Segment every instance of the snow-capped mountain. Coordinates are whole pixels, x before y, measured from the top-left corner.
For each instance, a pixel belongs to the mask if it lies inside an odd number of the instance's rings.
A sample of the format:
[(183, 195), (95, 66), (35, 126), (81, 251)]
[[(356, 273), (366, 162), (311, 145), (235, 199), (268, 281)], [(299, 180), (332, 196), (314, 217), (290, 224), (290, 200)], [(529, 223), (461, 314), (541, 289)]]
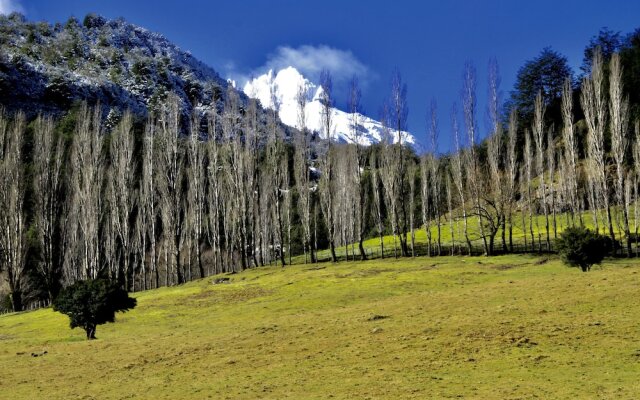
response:
[[(306, 78), (294, 67), (288, 67), (275, 72), (271, 69), (265, 74), (255, 78), (246, 83), (243, 89), (246, 95), (258, 99), (263, 107), (278, 109), (280, 119), (285, 124), (292, 127), (298, 127), (298, 107), (296, 99), (300, 87), (304, 88), (307, 96), (307, 101), (305, 109), (306, 128), (312, 131), (319, 132), (322, 136), (326, 136), (321, 128), (321, 105), (320, 98), (322, 94), (322, 87), (313, 83)], [(354, 143), (357, 137), (360, 144), (367, 145), (378, 143), (382, 140), (383, 132), (383, 127), (382, 123), (364, 115), (358, 114), (357, 119), (359, 135), (354, 135), (352, 127), (352, 116), (346, 112), (333, 107), (332, 112), (332, 137), (339, 142)], [(403, 132), (403, 142), (414, 145), (416, 140), (409, 132)], [(397, 135), (392, 135), (394, 141), (397, 141)]]

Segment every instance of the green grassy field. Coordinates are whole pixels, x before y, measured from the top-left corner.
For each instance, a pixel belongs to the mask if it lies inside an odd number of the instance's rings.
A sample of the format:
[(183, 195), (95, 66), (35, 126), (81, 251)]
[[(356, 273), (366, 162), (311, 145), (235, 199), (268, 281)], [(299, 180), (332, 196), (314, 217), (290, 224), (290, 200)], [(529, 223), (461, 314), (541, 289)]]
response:
[[(540, 240), (544, 249), (546, 243), (545, 215), (534, 215), (531, 224), (527, 214), (523, 222), (521, 213), (517, 212), (513, 216), (512, 240), (515, 246), (524, 246), (526, 239), (527, 249), (531, 246), (530, 230), (533, 230), (537, 250)], [(463, 220), (461, 215), (456, 215), (453, 222), (453, 230), (448, 219), (448, 215), (441, 217), (440, 228), (441, 245), (448, 247), (454, 242), (457, 248), (461, 247), (466, 250), (466, 243), (464, 235)], [(475, 249), (481, 250), (483, 245), (477, 217), (472, 215), (468, 219), (468, 236)], [(612, 207), (612, 215), (615, 237), (625, 245), (620, 210)], [(363, 245), (367, 253), (378, 258), (380, 251), (380, 237), (373, 237), (364, 241)], [(570, 215), (565, 213), (557, 213), (556, 218), (556, 234), (559, 235), (566, 227), (571, 226)], [(357, 258), (359, 254), (357, 243), (348, 247), (340, 246), (336, 248), (337, 258), (343, 258), (348, 255), (349, 260), (353, 258), (354, 250)], [(428, 241), (426, 232), (423, 226), (415, 229), (415, 242), (417, 246), (423, 246), (422, 252)], [(386, 255), (392, 255), (394, 246), (394, 235), (387, 235), (382, 238)], [(599, 233), (608, 235), (604, 212), (598, 211)], [(590, 229), (594, 229), (593, 219), (591, 211), (587, 211), (582, 214), (583, 225)], [(494, 250), (502, 249), (502, 230), (498, 230), (495, 239)], [(330, 254), (328, 249), (318, 251), (318, 260), (330, 260)], [(434, 247), (437, 239), (437, 225), (433, 221), (430, 230)], [(552, 215), (549, 214), (549, 233), (551, 242), (555, 241)], [(635, 224), (632, 205), (630, 219), (630, 228), (633, 233)], [(302, 263), (305, 259), (303, 255), (299, 255), (292, 258), (293, 263)], [(508, 231), (505, 235), (508, 244)], [(408, 242), (410, 245), (410, 235), (408, 235)], [(401, 246), (398, 240), (397, 247)]]
[(85, 341), (83, 330), (69, 330), (67, 317), (48, 309), (0, 316), (0, 398), (5, 399), (259, 399), (351, 399), (500, 398), (511, 399), (592, 398), (633, 399), (640, 393), (640, 265), (637, 260), (610, 260), (588, 273), (562, 266), (558, 260), (523, 255), (494, 257), (444, 257), (262, 268), (231, 275), (231, 283), (214, 285), (211, 278), (176, 287), (137, 293), (138, 308), (118, 316), (117, 323), (99, 326), (96, 341)]

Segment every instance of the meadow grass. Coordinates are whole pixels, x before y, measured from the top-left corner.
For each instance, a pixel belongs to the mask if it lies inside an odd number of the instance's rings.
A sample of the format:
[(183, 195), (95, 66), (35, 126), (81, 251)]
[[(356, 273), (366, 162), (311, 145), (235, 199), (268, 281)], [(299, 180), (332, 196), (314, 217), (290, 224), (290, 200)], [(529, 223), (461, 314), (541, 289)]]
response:
[[(546, 223), (544, 215), (534, 215), (531, 221), (526, 213), (523, 221), (521, 212), (514, 212), (513, 217), (512, 238), (513, 244), (521, 250), (527, 245), (527, 249), (531, 249), (531, 240), (530, 233), (532, 229), (534, 235), (535, 249), (546, 248)], [(466, 242), (464, 234), (463, 219), (458, 211), (451, 225), (447, 215), (442, 216), (440, 223), (440, 238), (442, 246), (449, 248), (454, 243), (456, 247), (466, 251)], [(568, 213), (556, 213), (555, 233), (552, 214), (549, 215), (549, 235), (552, 246), (556, 238), (569, 226), (573, 225), (572, 216)], [(478, 216), (468, 216), (468, 233), (470, 241), (475, 250), (481, 250), (483, 245)], [(622, 227), (622, 212), (617, 208), (612, 206), (612, 217), (614, 233), (624, 248), (626, 242)], [(339, 258), (355, 258), (359, 257), (358, 244), (354, 243), (347, 246), (336, 246), (336, 253)], [(380, 239), (376, 236), (364, 240), (363, 245), (367, 254), (377, 258), (380, 253)], [(421, 246), (422, 255), (429, 240), (424, 226), (417, 226), (414, 232), (416, 246)], [(393, 255), (394, 241), (394, 235), (383, 235), (383, 244), (386, 256)], [(582, 215), (582, 224), (589, 229), (595, 230), (592, 211), (584, 211)], [(599, 225), (598, 230), (601, 234), (608, 235), (604, 211), (598, 210)], [(438, 235), (436, 222), (432, 221), (430, 228), (432, 245), (434, 250)], [(499, 229), (495, 237), (494, 250), (502, 250), (502, 229)], [(329, 249), (324, 249), (317, 252), (318, 260), (330, 260), (330, 254)], [(630, 230), (634, 233), (635, 222), (633, 205), (630, 214)], [(304, 255), (292, 256), (292, 263), (302, 263), (306, 260)], [(505, 233), (506, 243), (509, 245), (508, 226)], [(411, 237), (409, 232), (406, 240), (410, 246)], [(400, 249), (400, 242), (396, 239), (396, 246)], [(575, 223), (579, 222), (579, 216), (575, 216)]]
[(558, 260), (525, 255), (495, 257), (441, 257), (259, 268), (232, 275), (228, 284), (212, 284), (213, 277), (179, 286), (137, 293), (138, 308), (118, 316), (116, 323), (98, 326), (96, 341), (85, 341), (83, 330), (69, 330), (67, 317), (50, 309), (0, 316), (0, 398), (13, 399), (177, 399), (340, 399), (509, 398), (637, 398), (640, 388), (640, 316), (638, 260), (610, 260), (588, 273), (563, 266)]

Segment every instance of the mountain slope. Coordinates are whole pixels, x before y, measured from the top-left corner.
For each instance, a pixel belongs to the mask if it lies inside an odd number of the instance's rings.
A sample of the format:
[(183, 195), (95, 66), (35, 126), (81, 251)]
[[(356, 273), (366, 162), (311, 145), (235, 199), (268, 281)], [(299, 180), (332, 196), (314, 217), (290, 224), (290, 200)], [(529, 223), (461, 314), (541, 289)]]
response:
[[(281, 121), (285, 124), (292, 127), (298, 127), (298, 108), (296, 99), (299, 88), (304, 88), (307, 98), (307, 103), (305, 108), (306, 122), (306, 129), (324, 134), (321, 126), (321, 105), (320, 98), (322, 87), (313, 83), (306, 78), (294, 67), (287, 67), (276, 72), (272, 70), (247, 82), (243, 89), (244, 93), (249, 96), (260, 100), (263, 107), (271, 108), (275, 106), (278, 110)], [(382, 123), (364, 115), (358, 114), (357, 116), (359, 135), (353, 135), (351, 114), (333, 107), (332, 112), (332, 135), (338, 142), (353, 143), (357, 140), (364, 145), (369, 145), (381, 142), (384, 134), (384, 129)], [(415, 145), (415, 139), (409, 132), (403, 132), (403, 142)], [(397, 135), (392, 135), (392, 141), (397, 142)]]
[(194, 110), (203, 111), (211, 107), (212, 102), (224, 96), (228, 84), (214, 70), (173, 44), (163, 36), (126, 22), (122, 19), (108, 20), (89, 13), (82, 23), (73, 17), (64, 24), (51, 25), (45, 22), (30, 23), (17, 13), (9, 17), (0, 15), (0, 103), (10, 110), (22, 109), (30, 115), (40, 112), (64, 112), (74, 101), (85, 100), (91, 103), (100, 102), (106, 110), (112, 108), (122, 111), (128, 109), (137, 114), (144, 115), (159, 105), (169, 92), (174, 92), (180, 97), (184, 114), (188, 115)]

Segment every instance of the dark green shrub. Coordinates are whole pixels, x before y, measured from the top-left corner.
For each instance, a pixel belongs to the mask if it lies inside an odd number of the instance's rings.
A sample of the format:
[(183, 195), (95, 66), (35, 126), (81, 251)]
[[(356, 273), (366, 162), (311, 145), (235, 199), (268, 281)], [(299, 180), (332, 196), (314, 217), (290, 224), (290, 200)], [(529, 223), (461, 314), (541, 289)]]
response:
[(87, 28), (89, 29), (96, 28), (100, 28), (106, 24), (106, 19), (94, 13), (90, 13), (85, 16), (85, 17), (83, 21), (83, 25)]
[(11, 298), (10, 294), (2, 293), (0, 293), (0, 313), (6, 312), (13, 311), (12, 301)]
[(634, 232), (630, 232), (628, 236), (626, 235), (624, 236), (625, 240), (628, 239), (632, 242), (636, 242), (640, 240), (640, 234)]
[(72, 16), (66, 22), (64, 26), (64, 29), (70, 32), (74, 32), (80, 29), (80, 23), (78, 19)]
[(69, 316), (71, 328), (82, 327), (86, 333), (87, 339), (95, 339), (95, 333), (97, 325), (115, 321), (115, 313), (132, 309), (136, 306), (136, 299), (129, 297), (127, 292), (116, 283), (102, 279), (79, 281), (61, 291), (53, 303), (53, 309)]
[(564, 263), (573, 267), (580, 267), (583, 272), (589, 271), (592, 265), (599, 264), (612, 249), (614, 243), (609, 237), (601, 235), (584, 227), (577, 226), (568, 228), (562, 232), (556, 243), (557, 249)]
[(50, 77), (45, 88), (44, 95), (44, 99), (52, 103), (64, 106), (69, 106), (73, 96), (73, 90), (72, 83), (66, 80), (64, 76), (60, 75), (54, 75)]

